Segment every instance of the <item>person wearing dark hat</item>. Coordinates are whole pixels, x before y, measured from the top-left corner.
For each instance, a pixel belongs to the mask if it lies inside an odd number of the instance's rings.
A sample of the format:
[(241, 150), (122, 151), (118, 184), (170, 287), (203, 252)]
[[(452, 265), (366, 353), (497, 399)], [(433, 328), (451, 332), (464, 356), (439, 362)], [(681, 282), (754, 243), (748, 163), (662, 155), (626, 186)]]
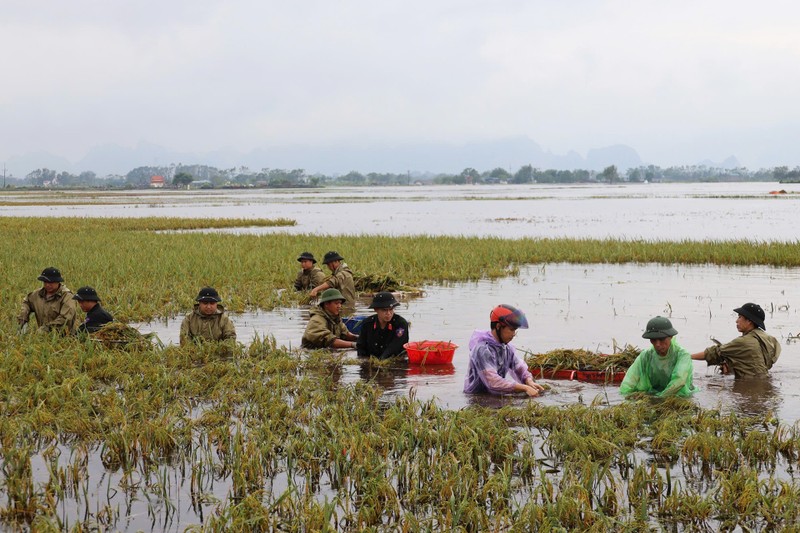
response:
[(742, 335), (725, 344), (711, 346), (700, 352), (691, 355), (692, 359), (704, 360), (710, 365), (720, 365), (724, 374), (733, 372), (736, 378), (765, 376), (779, 357), (781, 352), (781, 346), (775, 338), (765, 333), (765, 313), (761, 306), (754, 303), (746, 303), (733, 311), (737, 313), (736, 328)]
[(303, 348), (315, 349), (322, 348), (336, 348), (355, 349), (358, 337), (349, 331), (340, 318), (342, 306), (345, 300), (340, 291), (336, 289), (326, 289), (320, 296), (318, 306), (310, 309), (310, 318), (302, 338), (301, 344)]
[(651, 393), (658, 397), (668, 397), (675, 396), (686, 397), (696, 392), (693, 382), (693, 365), (690, 353), (679, 345), (673, 338), (678, 333), (668, 318), (657, 316), (648, 321), (642, 337), (649, 340), (652, 345), (640, 353), (627, 371), (620, 387), (620, 393), (624, 396), (634, 392)]
[(54, 267), (46, 267), (37, 279), (43, 282), (42, 288), (26, 295), (22, 303), (18, 317), (18, 323), (21, 331), (28, 322), (31, 313), (34, 313), (37, 323), (39, 332), (59, 331), (66, 334), (74, 332), (79, 324), (77, 313), (77, 306), (72, 298), (73, 294), (63, 283), (63, 278), (59, 270)]
[(311, 253), (307, 252), (302, 252), (297, 259), (301, 266), (301, 270), (298, 274), (294, 286), (297, 291), (309, 290), (321, 284), (325, 281), (325, 275), (320, 268), (316, 266), (317, 261)]
[(86, 315), (85, 321), (77, 327), (77, 333), (92, 333), (98, 331), (104, 325), (113, 321), (113, 316), (109, 313), (101, 306), (99, 297), (95, 289), (89, 286), (85, 286), (78, 289), (72, 299), (77, 301), (81, 309)]
[(331, 272), (331, 276), (323, 283), (314, 288), (310, 291), (310, 295), (314, 297), (326, 290), (330, 288), (338, 289), (345, 299), (344, 309), (348, 311), (354, 311), (356, 291), (352, 272), (348, 265), (344, 262), (344, 258), (334, 251), (328, 251), (323, 258), (323, 263), (328, 267)]
[(375, 357), (381, 359), (397, 356), (404, 352), (403, 345), (409, 342), (408, 323), (402, 316), (395, 314), (394, 310), (399, 304), (391, 292), (380, 292), (375, 294), (369, 307), (375, 310), (376, 314), (365, 319), (362, 323), (361, 330), (357, 342), (358, 357)]
[(191, 342), (213, 341), (236, 340), (236, 333), (234, 325), (220, 303), (222, 301), (215, 289), (211, 287), (206, 287), (201, 289), (196, 299), (193, 311), (184, 318), (180, 330), (180, 345), (183, 346)]

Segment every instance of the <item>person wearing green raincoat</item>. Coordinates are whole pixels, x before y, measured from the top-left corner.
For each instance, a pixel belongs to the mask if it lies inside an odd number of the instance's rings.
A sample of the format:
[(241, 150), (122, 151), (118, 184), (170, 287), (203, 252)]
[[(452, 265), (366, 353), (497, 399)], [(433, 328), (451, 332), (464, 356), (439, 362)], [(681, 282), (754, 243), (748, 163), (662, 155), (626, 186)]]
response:
[(624, 396), (634, 392), (644, 392), (653, 394), (658, 397), (668, 397), (673, 396), (686, 397), (697, 391), (692, 382), (693, 368), (691, 354), (672, 338), (679, 333), (673, 327), (669, 319), (657, 315), (648, 322), (642, 337), (650, 340), (651, 346), (640, 353), (626, 373), (619, 392)]

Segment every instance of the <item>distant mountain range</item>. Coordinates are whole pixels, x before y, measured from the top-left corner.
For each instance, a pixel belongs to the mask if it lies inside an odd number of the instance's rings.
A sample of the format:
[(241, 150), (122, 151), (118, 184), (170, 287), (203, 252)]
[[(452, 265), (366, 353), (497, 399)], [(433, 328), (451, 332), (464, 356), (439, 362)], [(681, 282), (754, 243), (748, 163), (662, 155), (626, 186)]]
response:
[[(204, 164), (223, 169), (244, 166), (254, 170), (265, 168), (278, 169), (303, 169), (307, 172), (331, 175), (343, 174), (351, 171), (401, 173), (458, 173), (470, 167), (483, 171), (501, 167), (513, 173), (521, 167), (528, 164), (540, 169), (586, 169), (599, 171), (610, 165), (616, 165), (620, 171), (645, 164), (634, 149), (625, 145), (615, 145), (589, 150), (585, 157), (574, 151), (561, 155), (546, 151), (526, 136), (461, 144), (434, 143), (374, 144), (333, 144), (321, 146), (301, 145), (269, 146), (244, 153), (228, 150), (200, 153), (176, 152), (152, 143), (141, 142), (132, 149), (111, 144), (94, 147), (80, 160), (74, 163), (62, 157), (43, 152), (38, 152), (10, 158), (6, 163), (8, 171), (19, 178), (36, 169), (43, 168), (74, 173), (93, 171), (98, 175), (124, 174), (139, 166), (165, 166), (171, 164)], [(721, 165), (702, 163), (723, 168), (734, 168), (739, 165), (735, 158), (729, 158)]]

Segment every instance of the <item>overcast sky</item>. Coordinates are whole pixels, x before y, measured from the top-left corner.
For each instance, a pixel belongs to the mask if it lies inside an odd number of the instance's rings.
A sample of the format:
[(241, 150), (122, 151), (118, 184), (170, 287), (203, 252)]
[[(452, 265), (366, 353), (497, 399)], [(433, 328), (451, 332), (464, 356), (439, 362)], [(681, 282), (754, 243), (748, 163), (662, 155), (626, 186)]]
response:
[(197, 152), (228, 148), (244, 151), (277, 144), (380, 143), (432, 141), (457, 143), (524, 135), (557, 154), (626, 143), (646, 161), (661, 165), (692, 164), (706, 158), (719, 161), (733, 154), (748, 167), (800, 164), (800, 3), (793, 1), (584, 1), (358, 0), (285, 2), (244, 0), (3, 0), (0, 16), (0, 160), (40, 150), (77, 160), (95, 145), (115, 143), (129, 148), (144, 140), (175, 150)]

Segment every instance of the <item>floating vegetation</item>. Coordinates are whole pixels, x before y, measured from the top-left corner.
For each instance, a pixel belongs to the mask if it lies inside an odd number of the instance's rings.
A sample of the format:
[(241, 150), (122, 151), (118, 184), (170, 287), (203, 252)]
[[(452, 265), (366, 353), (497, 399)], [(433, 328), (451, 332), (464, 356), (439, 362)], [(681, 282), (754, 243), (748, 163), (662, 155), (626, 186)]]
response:
[(356, 290), (363, 293), (374, 293), (386, 291), (393, 292), (409, 290), (403, 283), (395, 278), (390, 274), (360, 274), (353, 277)]
[(145, 335), (141, 333), (135, 328), (121, 322), (115, 321), (106, 324), (97, 331), (90, 334), (91, 339), (100, 343), (107, 348), (136, 349), (143, 349), (151, 346), (154, 339), (157, 340), (154, 334), (150, 333)]
[(558, 370), (583, 370), (607, 372), (614, 372), (627, 369), (631, 366), (640, 352), (638, 348), (627, 344), (621, 351), (613, 354), (604, 354), (581, 349), (561, 349), (539, 354), (524, 352), (527, 364), (531, 367)]

